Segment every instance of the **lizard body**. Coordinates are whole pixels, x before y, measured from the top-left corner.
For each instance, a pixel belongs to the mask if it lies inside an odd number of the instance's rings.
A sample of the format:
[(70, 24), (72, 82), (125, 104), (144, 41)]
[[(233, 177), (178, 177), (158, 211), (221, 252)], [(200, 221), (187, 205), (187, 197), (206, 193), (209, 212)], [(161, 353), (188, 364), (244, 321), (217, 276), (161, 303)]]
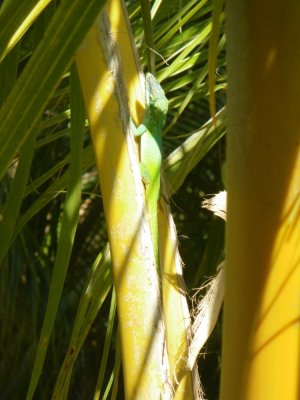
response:
[(149, 73), (146, 76), (146, 89), (145, 94), (146, 108), (143, 123), (136, 129), (135, 136), (141, 136), (140, 152), (141, 162), (141, 174), (146, 190), (146, 198), (147, 210), (151, 234), (154, 247), (156, 267), (159, 269), (158, 229), (157, 212), (158, 203), (160, 195), (160, 180), (162, 160), (162, 137), (163, 127), (166, 121), (166, 117), (168, 109), (168, 101), (159, 83), (153, 75)]

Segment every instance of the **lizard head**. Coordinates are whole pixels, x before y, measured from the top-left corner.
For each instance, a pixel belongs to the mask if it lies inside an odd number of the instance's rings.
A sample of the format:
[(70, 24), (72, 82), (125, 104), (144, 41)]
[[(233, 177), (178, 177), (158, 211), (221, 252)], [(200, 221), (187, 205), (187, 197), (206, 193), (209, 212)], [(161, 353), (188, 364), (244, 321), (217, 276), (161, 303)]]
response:
[(151, 115), (161, 119), (164, 125), (168, 109), (168, 101), (162, 88), (159, 83), (153, 75), (147, 72), (146, 79), (146, 102), (149, 106)]

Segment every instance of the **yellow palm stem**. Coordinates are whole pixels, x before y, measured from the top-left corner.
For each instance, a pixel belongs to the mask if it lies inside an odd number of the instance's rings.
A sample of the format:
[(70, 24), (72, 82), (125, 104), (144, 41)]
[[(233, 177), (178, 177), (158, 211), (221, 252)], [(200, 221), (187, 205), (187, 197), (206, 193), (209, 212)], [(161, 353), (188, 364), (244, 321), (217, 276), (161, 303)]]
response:
[[(134, 94), (130, 112), (132, 116), (137, 116), (140, 110), (135, 108), (137, 103), (143, 104), (138, 74), (130, 41), (128, 37), (124, 39), (125, 32), (123, 24), (124, 18), (121, 3), (113, 0), (107, 7), (108, 11), (113, 9), (113, 18), (109, 23), (107, 10), (100, 18), (91, 30), (79, 50), (76, 59), (86, 105), (99, 175), (112, 259), (114, 283), (116, 292), (121, 344), (125, 392), (126, 399), (159, 399), (169, 391), (168, 380), (168, 366), (164, 351), (165, 343), (160, 303), (159, 285), (153, 255), (149, 249), (150, 231), (145, 228), (143, 187), (139, 171), (139, 166), (134, 142), (131, 138), (126, 93), (129, 92), (129, 98)], [(125, 47), (119, 46), (117, 41), (121, 36)], [(119, 50), (125, 51), (126, 57), (121, 56)]]
[(251, 2), (230, 0), (227, 5), (228, 73), (229, 94), (228, 99), (228, 202), (225, 298), (221, 400), (250, 400), (299, 399), (300, 297), (300, 194), (300, 123), (299, 119), (300, 101), (300, 48), (297, 38), (299, 34), (300, 2), (293, 2), (288, 5), (279, 0), (261, 2), (257, 0)]

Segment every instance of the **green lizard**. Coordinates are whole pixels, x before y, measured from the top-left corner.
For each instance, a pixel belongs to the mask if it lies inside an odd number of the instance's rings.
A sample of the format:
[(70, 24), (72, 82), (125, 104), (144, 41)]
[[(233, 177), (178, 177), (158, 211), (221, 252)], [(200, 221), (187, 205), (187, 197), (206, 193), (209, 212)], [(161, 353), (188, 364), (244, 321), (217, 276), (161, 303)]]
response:
[(159, 273), (158, 227), (157, 214), (157, 210), (160, 193), (160, 179), (162, 160), (162, 133), (163, 127), (166, 121), (166, 116), (168, 109), (168, 101), (162, 88), (159, 83), (153, 75), (149, 73), (146, 76), (145, 99), (146, 106), (143, 123), (136, 129), (135, 136), (141, 136), (140, 150), (141, 164), (141, 174), (146, 190), (146, 199), (148, 218), (154, 249), (156, 266)]

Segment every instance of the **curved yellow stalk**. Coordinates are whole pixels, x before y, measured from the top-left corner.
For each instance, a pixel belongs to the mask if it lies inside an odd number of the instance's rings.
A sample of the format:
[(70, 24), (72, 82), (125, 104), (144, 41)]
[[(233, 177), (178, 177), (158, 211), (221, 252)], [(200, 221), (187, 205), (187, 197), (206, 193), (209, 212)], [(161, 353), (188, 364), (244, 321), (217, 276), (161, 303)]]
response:
[[(185, 371), (184, 359), (187, 355), (187, 343), (185, 323), (188, 319), (188, 309), (182, 290), (178, 287), (178, 283), (164, 284), (164, 301), (162, 305), (160, 292), (161, 286), (156, 272), (151, 245), (151, 238), (145, 215), (144, 189), (141, 180), (135, 143), (132, 139), (127, 102), (131, 117), (137, 125), (143, 116), (144, 99), (143, 82), (135, 55), (135, 48), (122, 3), (117, 0), (112, 0), (108, 4), (105, 12), (90, 32), (77, 54), (77, 64), (84, 94), (98, 168), (113, 264), (113, 271), (117, 300), (126, 398), (172, 399), (178, 385), (176, 379), (181, 381), (175, 396), (176, 400), (193, 398), (191, 373)], [(161, 225), (163, 239), (160, 244), (170, 255), (162, 257), (167, 269), (163, 274), (172, 273), (176, 278), (174, 248), (176, 240), (172, 240), (166, 210)], [(165, 344), (165, 322), (161, 311), (171, 291), (173, 302), (166, 307), (168, 315), (166, 319), (168, 345)], [(173, 318), (176, 313), (177, 319), (175, 325)], [(172, 377), (170, 377), (169, 363), (170, 361)], [(177, 305), (183, 309), (180, 313)]]
[(228, 205), (226, 263), (226, 279), (221, 398), (225, 400), (250, 400), (299, 399), (300, 297), (300, 148), (300, 124), (299, 120), (300, 98), (300, 48), (296, 39), (299, 33), (300, 3), (294, 2), (288, 5), (280, 1), (239, 1), (229, 0), (227, 6), (228, 70), (229, 74), (228, 129)]
[[(114, 282), (117, 299), (126, 399), (141, 398), (159, 399), (162, 394), (166, 398), (168, 375), (168, 367), (164, 355), (164, 335), (159, 305), (160, 303), (159, 286), (153, 256), (147, 245), (150, 232), (146, 229), (144, 221), (144, 202), (142, 182), (140, 178), (138, 161), (134, 146), (134, 142), (130, 140), (129, 123), (126, 98), (126, 91), (123, 85), (121, 65), (114, 42), (110, 43), (112, 32), (122, 32), (121, 27), (111, 32), (107, 26), (107, 13), (103, 13), (98, 22), (89, 33), (78, 52), (76, 59), (86, 104), (99, 174), (112, 258)], [(137, 69), (132, 69), (133, 78), (137, 79)], [(127, 52), (126, 62), (129, 62), (131, 50)]]

